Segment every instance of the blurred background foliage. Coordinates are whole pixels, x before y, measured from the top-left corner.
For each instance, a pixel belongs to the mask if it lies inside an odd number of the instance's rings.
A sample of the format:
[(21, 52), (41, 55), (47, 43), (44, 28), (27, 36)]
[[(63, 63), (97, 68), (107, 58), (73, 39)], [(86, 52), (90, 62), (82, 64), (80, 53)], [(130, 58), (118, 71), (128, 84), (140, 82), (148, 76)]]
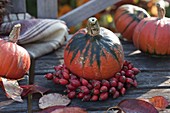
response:
[[(109, 29), (113, 31), (113, 32), (117, 32), (116, 31), (114, 24), (114, 14), (117, 8), (122, 5), (125, 4), (131, 4), (142, 7), (143, 8), (152, 16), (157, 16), (157, 10), (155, 4), (158, 0), (121, 0), (121, 1), (107, 8), (99, 13), (98, 13), (95, 15), (94, 15), (99, 21), (100, 25)], [(72, 10), (73, 10), (91, 0), (58, 0), (58, 14), (56, 14), (56, 18), (61, 16)], [(87, 27), (86, 26), (87, 20), (84, 21), (75, 26), (70, 28), (70, 33), (74, 33), (81, 28)], [(35, 9), (36, 8), (32, 6), (34, 5), (36, 6), (35, 0), (27, 0), (27, 3), (29, 7), (30, 5), (29, 13), (36, 17)], [(169, 6), (170, 0), (164, 0), (166, 5), (166, 17), (170, 17), (170, 8)], [(27, 10), (29, 8), (28, 6)], [(107, 0), (106, 1), (107, 3)]]
[[(109, 29), (113, 31), (113, 32), (117, 32), (116, 31), (114, 24), (114, 14), (117, 8), (122, 5), (125, 4), (131, 4), (142, 7), (142, 8), (146, 9), (148, 13), (152, 16), (157, 16), (157, 10), (155, 4), (158, 0), (122, 0), (122, 1), (107, 8), (103, 11), (95, 15), (94, 15), (99, 21), (100, 25)], [(58, 11), (58, 16), (61, 16), (77, 7), (89, 1), (90, 0), (58, 0), (58, 4), (59, 8)], [(75, 26), (70, 28), (70, 33), (75, 33), (78, 29), (86, 27), (86, 24), (87, 20), (86, 20), (81, 23)], [(166, 4), (166, 8), (167, 12), (166, 15), (168, 17), (170, 17), (170, 13), (169, 2), (168, 0), (165, 0)]]

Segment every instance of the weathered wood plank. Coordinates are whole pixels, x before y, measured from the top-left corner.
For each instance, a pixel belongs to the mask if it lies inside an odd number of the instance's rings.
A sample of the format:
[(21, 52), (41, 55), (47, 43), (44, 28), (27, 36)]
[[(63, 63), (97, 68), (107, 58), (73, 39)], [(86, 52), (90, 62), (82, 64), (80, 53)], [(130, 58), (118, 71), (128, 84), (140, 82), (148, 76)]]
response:
[(136, 77), (138, 82), (138, 88), (142, 89), (147, 88), (170, 88), (170, 72), (143, 72), (139, 73)]
[[(170, 65), (169, 67), (170, 60), (170, 56), (164, 57), (152, 57), (151, 55), (145, 54), (141, 52), (137, 51), (135, 54), (136, 49), (133, 44), (129, 42), (121, 41), (124, 49), (125, 59), (132, 62), (133, 63), (135, 67), (137, 67), (142, 71), (154, 71), (152, 72), (159, 71), (170, 71)], [(37, 60), (37, 64), (36, 69), (38, 74), (41, 70), (45, 72), (48, 66), (48, 69), (52, 70), (55, 65), (59, 65), (59, 64), (63, 63), (63, 58), (64, 50), (65, 46), (62, 47), (54, 52), (48, 55), (42, 57)]]
[(14, 13), (26, 13), (26, 0), (10, 0), (11, 2), (11, 6), (9, 8), (9, 12)]
[[(143, 72), (139, 73), (136, 77), (138, 82), (138, 89), (143, 89), (147, 88), (145, 89), (152, 88), (170, 88), (170, 72), (153, 72), (155, 73), (151, 72)], [(54, 86), (55, 86), (53, 82), (45, 79), (44, 76), (44, 74), (40, 75), (36, 75), (35, 78), (35, 83), (40, 85), (46, 87), (46, 86), (52, 88)]]
[[(117, 99), (113, 100), (111, 98), (103, 102), (106, 104), (102, 104), (102, 102), (81, 102), (81, 100), (77, 99), (73, 99), (72, 104), (71, 102), (70, 106), (77, 106), (93, 111), (97, 110), (102, 111), (106, 110), (107, 108), (115, 105), (121, 101), (121, 100), (129, 98), (149, 98), (153, 96), (157, 96), (160, 95), (166, 97), (169, 101), (170, 99), (169, 95), (170, 91), (170, 88), (163, 88), (162, 90), (160, 86), (168, 85), (169, 87), (170, 79), (168, 72), (160, 72), (152, 73), (146, 72), (144, 73), (140, 73), (137, 77), (139, 83), (139, 87), (134, 89), (133, 88), (129, 89), (125, 95), (125, 96), (122, 97), (122, 96)], [(51, 93), (54, 92), (60, 93), (64, 94), (63, 91), (65, 88), (65, 87), (60, 85), (56, 85), (51, 81), (47, 80), (42, 76), (44, 75), (36, 75), (35, 78), (35, 84), (37, 84), (44, 87), (49, 88), (51, 89)], [(10, 107), (11, 107), (10, 109), (7, 107), (1, 110), (0, 112), (6, 113), (6, 112), (10, 110), (12, 112), (17, 112), (18, 108), (19, 109), (21, 110), (18, 112), (22, 112), (26, 111), (26, 105), (25, 101), (27, 100), (24, 100), (24, 103), (20, 104), (20, 103), (11, 104)], [(38, 100), (40, 97), (41, 96), (36, 94), (34, 97), (33, 104), (33, 111), (39, 111), (38, 104)], [(4, 92), (0, 91), (0, 101), (5, 100), (7, 99), (3, 93)], [(24, 80), (19, 83), (21, 84), (26, 84), (26, 80)], [(169, 111), (169, 109), (166, 109), (166, 111)], [(154, 89), (153, 85), (154, 86), (156, 87)], [(100, 108), (98, 107), (99, 105), (100, 107)], [(153, 88), (151, 89), (152, 86)], [(22, 105), (23, 104), (25, 105)]]
[[(170, 59), (168, 58), (162, 59), (164, 58), (159, 59), (161, 58), (144, 57), (140, 57), (136, 58), (132, 57), (129, 57), (125, 58), (125, 59), (133, 63), (134, 66), (138, 68), (143, 72), (147, 71), (148, 73), (148, 71), (152, 72), (165, 71), (170, 71), (170, 67), (168, 62), (170, 62)], [(63, 64), (63, 59), (55, 59), (55, 58), (52, 60), (51, 61), (52, 57), (51, 59), (41, 60), (37, 60), (36, 63), (35, 71), (36, 75), (38, 73), (43, 73), (47, 72), (52, 71), (54, 66), (61, 64)]]
[[(20, 103), (21, 102), (15, 102), (9, 105), (1, 107), (0, 109), (0, 113), (26, 113), (27, 109), (27, 101), (28, 100), (24, 99), (24, 102)], [(0, 101), (4, 101), (8, 100), (5, 96), (4, 98), (0, 98), (2, 100)]]
[(37, 0), (37, 17), (40, 18), (55, 18), (53, 19), (57, 18), (58, 10), (58, 0)]
[[(144, 60), (149, 59), (156, 60), (165, 61), (163, 60), (168, 61), (170, 59), (170, 55), (168, 58), (168, 56), (162, 57), (164, 56), (160, 57), (159, 56), (155, 57), (157, 56), (152, 57), (152, 56), (148, 54), (140, 53), (132, 55), (129, 54), (133, 52), (132, 50), (126, 50), (124, 51), (125, 57), (125, 59), (131, 59), (140, 60), (138, 59)], [(44, 60), (53, 59), (51, 60), (63, 59), (64, 49), (64, 47), (60, 48), (52, 53), (49, 54), (45, 56), (43, 56), (37, 60)]]
[[(116, 99), (112, 99), (111, 97), (105, 101), (101, 102), (102, 101), (92, 102), (83, 102), (79, 99), (76, 98), (72, 100), (71, 104), (68, 106), (78, 106), (85, 109), (89, 111), (104, 111), (108, 109), (108, 108), (116, 105), (121, 101), (125, 99), (132, 98), (150, 98), (154, 96), (161, 96), (159, 95), (164, 96), (169, 102), (170, 98), (169, 93), (170, 93), (170, 89), (143, 89), (141, 90), (128, 90), (126, 94), (124, 96), (120, 96), (120, 97)], [(34, 102), (33, 105), (33, 110), (38, 111), (39, 111), (39, 108), (37, 106), (38, 102), (37, 104), (39, 98), (34, 98), (33, 101)]]
[[(70, 105), (68, 106), (78, 106), (86, 109), (91, 113), (100, 113), (104, 112), (108, 108), (112, 106), (114, 106), (120, 102), (121, 100), (129, 98), (149, 98), (154, 96), (158, 96), (160, 95), (166, 97), (170, 102), (170, 95), (169, 97), (170, 89), (170, 69), (169, 65), (170, 61), (169, 57), (160, 58), (156, 57), (151, 57), (147, 55), (142, 54), (134, 55), (129, 56), (126, 52), (131, 51), (134, 49), (133, 45), (129, 43), (123, 43), (123, 45), (125, 49), (125, 58), (130, 61), (143, 72), (137, 75), (138, 87), (136, 88), (130, 88), (125, 95), (120, 97), (116, 99), (112, 99), (111, 97), (107, 100), (103, 102), (83, 102), (79, 99), (73, 99)], [(63, 92), (65, 88), (64, 86), (54, 84), (52, 81), (46, 80), (43, 75), (49, 72), (54, 72), (53, 66), (64, 63), (63, 62), (63, 51), (64, 47), (60, 48), (62, 49), (59, 49), (55, 52), (45, 56), (36, 60), (36, 66), (35, 70), (36, 74), (35, 79), (35, 84), (51, 89), (52, 90), (48, 93), (59, 93), (64, 94), (64, 92)], [(27, 101), (28, 100), (24, 99), (24, 103), (18, 103), (16, 102), (10, 105), (5, 107), (2, 109), (0, 109), (0, 112), (5, 113), (9, 112), (12, 113), (22, 113), (26, 112), (27, 108)], [(35, 113), (39, 111), (38, 105), (38, 101), (41, 96), (40, 94), (35, 94), (33, 97), (33, 112)], [(2, 90), (1, 88), (0, 90), (0, 101), (7, 100), (7, 99)], [(166, 113), (170, 112), (170, 105), (166, 110), (159, 112), (162, 113)], [(27, 84), (27, 80), (23, 80), (19, 82), (21, 83), (19, 84)]]
[[(144, 53), (136, 49), (136, 48), (133, 44), (132, 42), (123, 41), (121, 40), (122, 45), (124, 50), (125, 58), (131, 57), (134, 58), (142, 58), (146, 59), (144, 58), (157, 59), (163, 59), (161, 58), (166, 59), (170, 59), (170, 56), (155, 56), (147, 54)], [(48, 59), (53, 58), (63, 58), (64, 51), (65, 45), (63, 45), (63, 46), (52, 53), (48, 54), (50, 55), (43, 56), (39, 59), (45, 59), (50, 58)]]
[[(89, 110), (104, 110), (110, 105), (114, 105), (124, 99), (129, 98), (146, 98), (154, 96), (159, 95), (163, 96), (168, 97), (168, 101), (170, 97), (168, 93), (170, 93), (170, 89), (168, 88), (160, 89), (161, 87), (158, 86), (163, 86), (168, 84), (169, 87), (169, 82), (170, 78), (168, 73), (166, 72), (161, 72), (151, 73), (145, 72), (147, 73), (140, 73), (137, 77), (139, 83), (139, 87), (134, 89), (129, 89), (125, 96), (123, 97), (121, 97), (115, 100), (112, 100), (111, 98), (107, 101), (105, 101), (105, 105), (101, 105), (101, 102), (97, 102), (97, 106), (95, 102), (82, 102), (78, 99), (73, 99), (73, 100), (70, 106), (78, 106), (83, 107)], [(36, 75), (35, 80), (35, 84), (37, 84), (44, 87), (52, 89), (51, 90), (51, 92), (56, 92), (64, 94), (63, 91), (65, 88), (65, 87), (60, 85), (56, 85), (51, 81), (49, 81), (44, 78), (43, 79), (43, 75)], [(33, 110), (35, 111), (39, 110), (38, 106), (36, 105), (39, 103), (37, 103), (40, 96), (39, 94), (39, 96), (35, 96), (33, 106)], [(81, 103), (81, 106), (76, 103)], [(151, 89), (152, 86), (155, 89)], [(99, 109), (98, 106), (102, 107)], [(165, 81), (165, 85), (164, 83)], [(24, 84), (23, 82), (22, 84)], [(156, 89), (157, 87), (158, 89)], [(88, 105), (89, 104), (91, 105)], [(94, 107), (91, 107), (92, 106)]]
[[(132, 89), (134, 88), (129, 89), (125, 95), (125, 96), (122, 97), (122, 96), (115, 100), (112, 100), (111, 98), (106, 101), (104, 101), (105, 103), (103, 106), (102, 102), (81, 102), (81, 100), (77, 99), (73, 99), (73, 100), (70, 106), (77, 106), (85, 108), (88, 110), (104, 110), (110, 106), (111, 105), (115, 105), (121, 101), (122, 100), (128, 98), (149, 98), (153, 96), (157, 96), (160, 95), (166, 97), (169, 101), (170, 99), (169, 95), (170, 91), (170, 88), (167, 88), (161, 89), (158, 87), (153, 89), (149, 88), (138, 88)], [(59, 93), (64, 94), (63, 91), (65, 88), (65, 87), (60, 85), (56, 85), (51, 81), (47, 81), (42, 79), (42, 76), (36, 76), (35, 84), (39, 84), (39, 85), (44, 87), (49, 88), (51, 89), (51, 93)], [(38, 100), (40, 97), (40, 95), (35, 95), (33, 99), (33, 108), (35, 111), (39, 110), (38, 106), (37, 105)], [(147, 83), (146, 78), (144, 82), (144, 79), (140, 82), (144, 85), (145, 84), (151, 85)], [(160, 74), (156, 75), (154, 76), (160, 76), (158, 75)], [(100, 108), (97, 107), (100, 106)], [(139, 85), (141, 85), (140, 83)], [(159, 81), (158, 82), (159, 84)]]
[(92, 0), (75, 9), (60, 17), (58, 18), (65, 21), (68, 27), (69, 27), (73, 26), (81, 22), (91, 16), (92, 16), (97, 13), (105, 9), (109, 6), (118, 2), (122, 0), (107, 0), (107, 3), (106, 0)]

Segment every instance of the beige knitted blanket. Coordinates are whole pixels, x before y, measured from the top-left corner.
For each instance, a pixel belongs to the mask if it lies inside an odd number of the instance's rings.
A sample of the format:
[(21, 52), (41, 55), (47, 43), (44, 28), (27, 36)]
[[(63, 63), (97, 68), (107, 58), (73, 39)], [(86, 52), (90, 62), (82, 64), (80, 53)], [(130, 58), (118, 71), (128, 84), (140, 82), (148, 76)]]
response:
[(8, 36), (14, 25), (20, 23), (21, 25), (21, 31), (19, 39), (17, 43), (27, 49), (29, 53), (32, 57), (36, 58), (51, 52), (56, 49), (63, 45), (66, 40), (68, 33), (67, 27), (63, 21), (55, 19), (27, 19), (25, 20), (19, 20), (10, 22), (6, 22), (1, 25), (0, 28), (0, 37), (6, 39)]

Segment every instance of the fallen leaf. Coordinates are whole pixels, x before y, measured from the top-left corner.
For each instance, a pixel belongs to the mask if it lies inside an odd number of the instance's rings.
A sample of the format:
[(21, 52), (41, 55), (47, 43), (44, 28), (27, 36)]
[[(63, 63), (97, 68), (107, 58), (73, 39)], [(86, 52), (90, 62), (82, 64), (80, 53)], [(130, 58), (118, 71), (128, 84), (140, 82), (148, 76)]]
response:
[(11, 80), (4, 78), (1, 77), (2, 83), (6, 94), (8, 98), (12, 98), (14, 100), (19, 102), (23, 102), (22, 98), (21, 97), (22, 92), (23, 90), (19, 85), (17, 80)]
[(55, 110), (57, 109), (67, 107), (65, 106), (54, 106), (46, 108), (39, 112), (37, 113), (50, 113)]
[(83, 109), (78, 107), (63, 107), (65, 108), (60, 108), (53, 111), (50, 113), (86, 113), (88, 112)]
[(122, 109), (124, 109), (122, 110), (126, 112), (124, 113), (158, 113), (157, 109), (151, 104), (145, 101), (137, 99), (126, 99), (122, 101), (117, 105)]
[(169, 104), (169, 102), (162, 96), (155, 96), (153, 97), (148, 99), (151, 104), (157, 109), (160, 110), (164, 110)]
[(50, 107), (39, 112), (37, 113), (86, 113), (88, 112), (83, 109), (79, 107), (72, 107), (58, 106), (52, 106), (54, 107)]
[(67, 97), (67, 96), (56, 93), (51, 93), (46, 95), (45, 95), (40, 98), (39, 101), (39, 107), (42, 109), (44, 109), (48, 107), (57, 106), (65, 106), (69, 104), (71, 100)]
[(29, 95), (27, 94), (40, 93), (43, 97), (43, 94), (47, 92), (48, 90), (49, 92), (49, 89), (36, 85), (22, 85), (19, 87), (23, 88), (22, 96), (24, 96), (22, 97)]
[(158, 110), (150, 103), (143, 100), (137, 99), (124, 99), (126, 100), (121, 101), (117, 106), (109, 108), (107, 111), (115, 110), (119, 110), (118, 113), (158, 113)]

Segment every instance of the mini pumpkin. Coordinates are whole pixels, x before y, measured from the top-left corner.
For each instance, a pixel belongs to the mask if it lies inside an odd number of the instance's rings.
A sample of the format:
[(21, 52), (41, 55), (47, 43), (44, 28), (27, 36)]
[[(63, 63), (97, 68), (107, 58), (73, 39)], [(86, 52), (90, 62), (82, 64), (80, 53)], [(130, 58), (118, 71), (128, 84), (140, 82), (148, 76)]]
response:
[(88, 79), (94, 79), (98, 80), (107, 79), (111, 77), (117, 72), (121, 70), (124, 60), (124, 55), (123, 48), (118, 38), (114, 33), (107, 29), (99, 26), (97, 19), (93, 17), (92, 17), (88, 19), (88, 21), (87, 28), (81, 29), (73, 35), (71, 39), (68, 42), (65, 48), (64, 53), (64, 62), (67, 68), (73, 73), (78, 76)]
[(20, 26), (20, 24), (16, 24), (18, 25), (15, 25), (11, 33), (10, 34), (9, 39), (8, 41), (1, 39), (0, 40), (0, 76), (3, 77), (10, 79), (19, 79), (23, 77), (25, 73), (29, 70), (30, 66), (30, 57), (27, 51), (27, 50), (20, 46), (16, 43), (18, 39), (20, 31), (21, 24)]
[(165, 15), (165, 10), (163, 6), (161, 4), (157, 3), (158, 15), (158, 17), (156, 17), (144, 18), (136, 27), (134, 31), (133, 38), (133, 42), (136, 48), (144, 52), (155, 55), (170, 55), (170, 18), (166, 18)]
[(119, 7), (116, 11), (114, 15), (114, 21), (116, 29), (120, 34), (121, 32), (121, 34), (125, 40), (132, 41), (132, 38), (134, 30), (136, 26), (142, 19), (146, 17), (150, 17), (150, 16), (145, 9), (144, 9), (140, 7), (128, 4), (124, 5), (123, 5)]

